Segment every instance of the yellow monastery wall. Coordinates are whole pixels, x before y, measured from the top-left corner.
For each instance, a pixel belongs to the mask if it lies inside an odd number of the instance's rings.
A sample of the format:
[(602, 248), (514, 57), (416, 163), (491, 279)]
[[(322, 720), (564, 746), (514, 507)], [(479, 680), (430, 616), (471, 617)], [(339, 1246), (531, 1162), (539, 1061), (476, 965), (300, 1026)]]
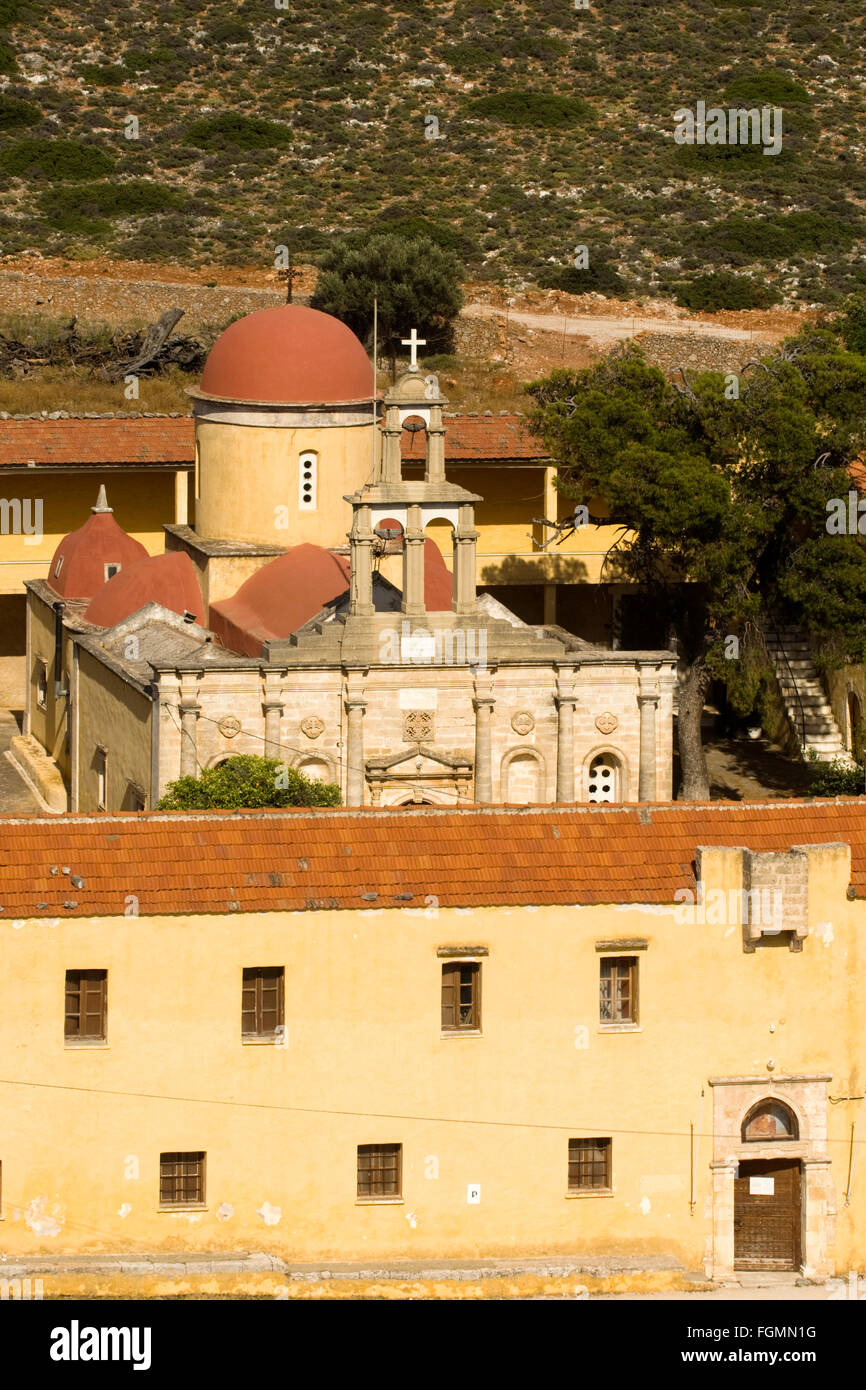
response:
[(145, 795), (147, 807), (151, 783), (151, 739), (152, 702), (81, 647), (78, 672), (79, 714), (78, 746), (79, 754), (78, 811), (98, 810), (96, 761), (100, 747), (107, 750), (107, 807), (128, 810), (134, 809), (130, 796), (130, 787), (139, 788)]
[[(3, 1204), (0, 1246), (11, 1255), (90, 1250), (261, 1250), (294, 1260), (635, 1253), (676, 1256), (690, 1269), (702, 1265), (712, 1239), (713, 1076), (767, 1076), (767, 1087), (788, 1075), (830, 1073), (829, 1094), (860, 1096), (864, 903), (846, 901), (841, 869), (831, 854), (812, 874), (812, 908), (822, 919), (798, 954), (775, 946), (744, 953), (739, 925), (682, 925), (671, 907), (539, 907), (299, 912), (229, 916), (1, 922), (3, 963), (0, 1047), (16, 1084), (0, 1086)], [(851, 1123), (863, 1118), (860, 1100), (826, 1105), (837, 1230), (832, 1259), (837, 1271), (864, 1265), (865, 1171), (855, 1170), (850, 1207), (844, 1205)], [(482, 1036), (440, 1036), (440, 946), (483, 946)], [(604, 1032), (598, 1024), (599, 941), (641, 938), (639, 1027)], [(264, 964), (285, 966), (287, 1045), (243, 1044), (240, 1037), (241, 969)], [(108, 1044), (64, 1047), (64, 971), (84, 967), (108, 969)], [(159, 1154), (174, 1150), (207, 1151), (206, 1210), (158, 1211)], [(359, 1204), (356, 1195), (356, 1144), (403, 1144), (403, 1196), (392, 1203)], [(567, 1196), (568, 1138), (612, 1136), (613, 1195)], [(716, 883), (736, 882), (727, 861), (714, 869)], [(690, 1124), (697, 1134), (691, 1207)], [(481, 1204), (467, 1205), (467, 1185), (481, 1184)], [(147, 893), (130, 870), (128, 894)]]

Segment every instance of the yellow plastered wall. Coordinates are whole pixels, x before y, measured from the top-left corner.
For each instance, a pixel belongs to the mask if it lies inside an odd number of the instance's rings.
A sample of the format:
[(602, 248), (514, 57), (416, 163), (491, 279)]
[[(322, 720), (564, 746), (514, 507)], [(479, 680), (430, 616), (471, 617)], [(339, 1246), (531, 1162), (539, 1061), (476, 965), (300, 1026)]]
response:
[[(448, 464), (448, 479), (485, 499), (476, 506), (477, 550), (477, 582), (481, 585), (556, 583), (564, 584), (608, 582), (613, 576), (602, 572), (606, 554), (620, 533), (619, 528), (588, 524), (560, 542), (553, 539), (553, 529), (533, 525), (533, 517), (561, 520), (573, 513), (576, 503), (553, 489), (552, 480), (556, 470), (550, 467), (476, 467)], [(600, 506), (596, 499), (590, 508), (593, 515), (599, 514)], [(542, 541), (551, 541), (546, 550), (539, 548)]]
[[(164, 546), (163, 522), (174, 520), (175, 472), (131, 467), (122, 471), (81, 470), (77, 472), (50, 473), (30, 469), (0, 476), (0, 495), (7, 499), (18, 498), (22, 503), (22, 516), (37, 517), (36, 501), (42, 500), (42, 535), (0, 535), (0, 593), (20, 593), (25, 579), (47, 578), (50, 560), (63, 537), (82, 526), (90, 516), (101, 483), (105, 485), (109, 504), (119, 525), (154, 554), (162, 553)], [(30, 502), (29, 514), (23, 504), (28, 498)]]
[[(325, 546), (344, 544), (352, 521), (350, 505), (342, 499), (373, 479), (372, 425), (290, 428), (239, 425), (196, 420), (196, 434), (199, 462), (199, 497), (196, 504), (196, 529), (201, 536), (289, 547), (305, 542)], [(308, 451), (317, 454), (316, 507), (308, 511), (299, 509), (300, 457)]]
[(99, 749), (106, 750), (107, 796), (106, 805), (110, 808), (133, 809), (129, 800), (130, 786), (141, 788), (148, 804), (151, 783), (150, 734), (153, 708), (150, 700), (84, 649), (80, 647), (78, 680), (79, 698), (78, 763), (79, 769), (78, 810), (84, 812), (98, 809), (96, 761)]
[[(141, 916), (0, 924), (4, 954), (0, 1044), (13, 1085), (0, 1086), (0, 1138), (4, 1181), (2, 1243), (9, 1254), (112, 1249), (264, 1250), (295, 1260), (630, 1253), (672, 1256), (700, 1268), (711, 1236), (712, 1076), (762, 1074), (772, 1050), (778, 1075), (829, 1072), (831, 1095), (859, 1085), (863, 902), (847, 903), (839, 869), (828, 862), (812, 881), (833, 937), (810, 935), (801, 954), (773, 948), (744, 953), (738, 927), (677, 922), (674, 907), (562, 907), (334, 911), (151, 918), (147, 913), (148, 884), (127, 873), (122, 893), (139, 897)], [(848, 1174), (850, 1125), (860, 1106), (846, 1102), (826, 1107), (837, 1205), (836, 1269), (860, 1268), (866, 1260), (866, 1168), (856, 1172), (850, 1207), (841, 1202)], [(481, 1036), (440, 1036), (441, 946), (483, 946)], [(639, 1026), (631, 1031), (605, 1032), (599, 1027), (599, 941), (641, 938)], [(241, 969), (254, 965), (285, 965), (287, 1047), (241, 1043)], [(69, 968), (108, 969), (108, 1042), (106, 1047), (64, 1047), (63, 973)], [(207, 1152), (206, 1210), (167, 1213), (157, 1210), (160, 1151)], [(403, 1143), (403, 1198), (392, 1204), (357, 1203), (356, 1145)], [(613, 1194), (567, 1196), (568, 1138), (612, 1137)], [(693, 1209), (689, 1125), (696, 1127)], [(737, 873), (722, 868), (711, 882), (738, 884)], [(481, 1184), (481, 1203), (467, 1204), (468, 1185)]]

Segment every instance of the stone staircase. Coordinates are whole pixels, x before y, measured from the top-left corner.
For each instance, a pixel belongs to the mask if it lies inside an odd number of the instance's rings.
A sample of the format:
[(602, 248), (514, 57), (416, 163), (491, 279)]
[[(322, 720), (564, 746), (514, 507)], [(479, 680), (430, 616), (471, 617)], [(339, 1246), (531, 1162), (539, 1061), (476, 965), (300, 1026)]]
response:
[(768, 653), (773, 664), (789, 721), (805, 756), (814, 751), (819, 760), (828, 762), (838, 758), (847, 764), (852, 761), (846, 749), (843, 736), (836, 721), (821, 679), (812, 660), (807, 639), (799, 628), (766, 629), (765, 636)]

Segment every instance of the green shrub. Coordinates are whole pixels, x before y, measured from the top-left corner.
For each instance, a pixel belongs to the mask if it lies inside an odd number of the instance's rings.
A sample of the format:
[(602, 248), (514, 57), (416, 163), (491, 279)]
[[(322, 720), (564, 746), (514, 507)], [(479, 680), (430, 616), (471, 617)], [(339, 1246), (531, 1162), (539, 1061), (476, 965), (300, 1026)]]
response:
[(811, 103), (810, 93), (801, 83), (781, 72), (773, 70), (757, 70), (735, 76), (725, 87), (725, 97), (729, 102), (751, 106), (787, 106), (799, 104), (807, 105)]
[(766, 308), (780, 300), (781, 295), (775, 287), (758, 281), (749, 276), (733, 274), (729, 272), (719, 272), (697, 277), (691, 281), (678, 283), (675, 287), (677, 303), (694, 311), (706, 311)]
[(97, 183), (70, 188), (62, 186), (42, 193), (39, 198), (39, 206), (44, 215), (50, 218), (60, 230), (78, 230), (74, 220), (82, 218), (110, 218), (142, 215), (179, 207), (183, 204), (183, 196), (166, 187), (144, 180), (133, 180), (123, 183)]
[(468, 113), (486, 118), (498, 120), (510, 126), (543, 129), (567, 128), (573, 126), (591, 114), (591, 109), (583, 100), (547, 92), (527, 91), (504, 91), (485, 96), (470, 102), (468, 106)]
[(229, 45), (252, 42), (253, 34), (247, 26), (236, 19), (225, 19), (217, 22), (209, 32), (209, 39), (218, 44)]
[(115, 164), (112, 158), (99, 148), (64, 139), (29, 139), (12, 145), (0, 154), (0, 167), (9, 175), (20, 177), (76, 181), (108, 174)]
[(221, 152), (228, 146), (246, 150), (278, 148), (288, 143), (292, 135), (288, 127), (260, 118), (248, 117), (232, 111), (216, 117), (199, 120), (191, 125), (187, 133), (187, 143), (199, 148)]
[(859, 796), (864, 794), (864, 768), (858, 765), (850, 766), (838, 759), (827, 762), (820, 762), (812, 749), (809, 756), (813, 771), (809, 787), (809, 795), (817, 797)]
[(18, 69), (17, 62), (14, 51), (6, 44), (0, 41), (0, 74), (10, 75), (16, 73)]
[(28, 127), (38, 124), (42, 118), (42, 112), (35, 106), (27, 101), (0, 93), (0, 131)]
[(95, 64), (83, 64), (79, 70), (80, 75), (88, 84), (105, 87), (120, 87), (130, 76), (129, 70), (120, 64), (103, 65)]
[(589, 265), (584, 270), (573, 266), (563, 267), (551, 267), (541, 272), (537, 282), (541, 288), (550, 288), (573, 294), (598, 293), (614, 297), (622, 295), (626, 290), (626, 284), (611, 263), (590, 254)]
[(338, 806), (342, 802), (338, 786), (306, 778), (299, 772), (276, 760), (253, 755), (237, 755), (216, 766), (203, 771), (200, 778), (187, 776), (170, 783), (157, 808), (163, 810), (210, 809), (237, 809), (297, 806)]

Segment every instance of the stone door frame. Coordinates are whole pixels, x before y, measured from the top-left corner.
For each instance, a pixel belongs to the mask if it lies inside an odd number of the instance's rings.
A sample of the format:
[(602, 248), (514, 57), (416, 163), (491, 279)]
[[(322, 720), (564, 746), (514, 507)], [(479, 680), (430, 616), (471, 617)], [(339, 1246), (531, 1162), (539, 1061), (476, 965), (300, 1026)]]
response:
[[(739, 1162), (754, 1159), (793, 1159), (801, 1162), (801, 1269), (806, 1278), (828, 1277), (834, 1273), (832, 1250), (835, 1237), (835, 1191), (827, 1147), (827, 1087), (832, 1077), (826, 1074), (778, 1077), (750, 1076), (708, 1078), (713, 1091), (712, 1242), (706, 1273), (714, 1279), (734, 1277), (734, 1178)], [(776, 1099), (789, 1107), (798, 1119), (799, 1139), (742, 1142), (741, 1129), (744, 1119), (756, 1103)]]

